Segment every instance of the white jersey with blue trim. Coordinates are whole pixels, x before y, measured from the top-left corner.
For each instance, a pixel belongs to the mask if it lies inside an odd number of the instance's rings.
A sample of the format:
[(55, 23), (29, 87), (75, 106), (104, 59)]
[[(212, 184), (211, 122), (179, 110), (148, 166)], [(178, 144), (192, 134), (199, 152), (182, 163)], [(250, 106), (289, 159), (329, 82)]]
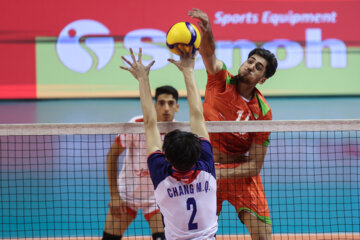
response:
[(165, 232), (165, 236), (167, 240), (174, 239), (214, 239), (218, 228), (216, 209), (216, 191), (217, 187), (216, 182), (214, 162), (211, 144), (208, 140), (201, 139), (202, 151), (199, 159), (192, 169), (186, 173), (177, 171), (169, 163), (162, 152), (158, 151), (149, 155), (148, 160), (149, 171), (154, 185), (156, 201), (164, 218)]

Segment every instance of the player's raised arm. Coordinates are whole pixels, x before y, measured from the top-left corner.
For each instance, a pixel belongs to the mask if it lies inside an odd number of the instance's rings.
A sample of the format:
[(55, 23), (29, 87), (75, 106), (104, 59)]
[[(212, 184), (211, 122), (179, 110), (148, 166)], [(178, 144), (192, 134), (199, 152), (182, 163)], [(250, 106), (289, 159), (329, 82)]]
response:
[(137, 62), (132, 49), (130, 49), (131, 57), (133, 61), (132, 63), (124, 57), (121, 58), (130, 66), (126, 67), (121, 66), (119, 67), (130, 72), (139, 82), (139, 90), (142, 110), (143, 112), (146, 139), (146, 143), (147, 155), (155, 151), (161, 149), (162, 144), (160, 134), (157, 125), (157, 116), (154, 104), (152, 99), (149, 81), (149, 72), (151, 67), (155, 61), (152, 61), (148, 66), (144, 66), (142, 62), (142, 50), (140, 47), (139, 54)]
[(178, 68), (183, 74), (186, 86), (187, 91), (187, 95), (189, 107), (190, 121), (190, 125), (191, 131), (200, 137), (203, 137), (209, 140), (209, 136), (207, 131), (203, 114), (203, 110), (201, 98), (195, 79), (194, 74), (195, 57), (192, 53), (192, 48), (187, 52), (182, 44), (177, 46), (179, 52), (181, 53), (179, 62), (172, 59), (167, 60), (171, 62), (178, 67)]
[(207, 14), (201, 10), (196, 8), (194, 8), (187, 13), (190, 17), (199, 19), (201, 21), (198, 24), (201, 30), (202, 34), (202, 39), (200, 44), (199, 51), (202, 57), (205, 66), (208, 73), (212, 75), (217, 73), (218, 72), (222, 69), (223, 63), (219, 60), (216, 57), (215, 52), (216, 46), (212, 31), (210, 22), (209, 18)]

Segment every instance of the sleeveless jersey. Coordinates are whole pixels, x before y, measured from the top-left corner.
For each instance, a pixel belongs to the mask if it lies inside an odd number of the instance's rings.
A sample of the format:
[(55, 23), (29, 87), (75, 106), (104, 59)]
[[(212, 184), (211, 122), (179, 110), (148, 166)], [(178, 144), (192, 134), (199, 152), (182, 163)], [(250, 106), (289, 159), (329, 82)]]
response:
[(151, 177), (154, 185), (156, 201), (163, 216), (165, 228), (165, 235), (167, 240), (174, 239), (215, 239), (215, 235), (218, 228), (216, 210), (216, 182), (214, 162), (211, 145), (209, 141), (201, 139), (202, 151), (199, 159), (191, 170), (186, 172), (180, 172), (174, 169), (166, 159), (164, 154), (159, 151), (150, 154), (148, 158), (148, 164)]
[[(245, 101), (241, 95), (237, 92), (236, 83), (230, 80), (232, 76), (226, 69), (225, 63), (222, 70), (214, 75), (208, 75), (208, 80), (205, 93), (205, 99), (203, 104), (205, 121), (240, 121), (263, 120), (272, 120), (272, 113), (270, 108), (262, 94), (255, 87), (255, 95), (249, 102)], [(238, 132), (231, 133), (222, 133), (210, 134), (211, 144), (222, 152), (229, 153), (247, 153), (252, 143), (268, 145), (268, 138), (271, 133), (265, 132), (254, 133)]]

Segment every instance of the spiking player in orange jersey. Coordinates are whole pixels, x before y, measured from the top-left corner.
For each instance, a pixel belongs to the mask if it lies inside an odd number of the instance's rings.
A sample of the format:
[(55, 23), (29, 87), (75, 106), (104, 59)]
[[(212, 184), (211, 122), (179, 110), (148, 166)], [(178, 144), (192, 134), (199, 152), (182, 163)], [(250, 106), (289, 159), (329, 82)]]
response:
[[(228, 72), (224, 63), (216, 58), (215, 51), (215, 43), (208, 15), (199, 9), (192, 9), (187, 15), (200, 20), (198, 24), (202, 31), (202, 39), (199, 50), (206, 68), (208, 76), (205, 94), (205, 99), (203, 104), (205, 120), (210, 121), (235, 121), (268, 120), (272, 119), (271, 109), (263, 96), (256, 87), (257, 84), (262, 84), (275, 73), (277, 66), (277, 61), (273, 53), (261, 48), (257, 48), (251, 51), (246, 62), (239, 67), (238, 74), (234, 76)], [(211, 134), (210, 139), (213, 146), (214, 158), (217, 163), (216, 173), (218, 178), (217, 213), (220, 214), (223, 200), (227, 200), (236, 208), (239, 218), (247, 227), (252, 239), (271, 239), (271, 222), (269, 210), (260, 175), (269, 142), (268, 140), (270, 133), (240, 133)]]

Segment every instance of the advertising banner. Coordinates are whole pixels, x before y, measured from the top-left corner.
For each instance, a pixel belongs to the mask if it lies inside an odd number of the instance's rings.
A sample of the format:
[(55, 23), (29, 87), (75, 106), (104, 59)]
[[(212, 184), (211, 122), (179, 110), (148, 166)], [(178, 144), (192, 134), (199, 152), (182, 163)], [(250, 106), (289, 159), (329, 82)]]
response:
[[(278, 59), (279, 67), (275, 75), (259, 87), (266, 96), (311, 96), (360, 95), (360, 32), (356, 26), (359, 21), (360, 1), (354, 0), (327, 0), (285, 1), (279, 0), (225, 1), (183, 1), (179, 2), (159, 0), (155, 1), (81, 0), (48, 1), (48, 0), (19, 1), (3, 0), (0, 4), (0, 50), (2, 58), (0, 76), (0, 99), (86, 98), (109, 97), (138, 97), (138, 83), (128, 72), (118, 68), (125, 65), (120, 56), (129, 57), (128, 49), (132, 47), (136, 53), (141, 46), (143, 50), (145, 64), (155, 59), (150, 75), (151, 89), (166, 84), (176, 87), (182, 96), (186, 95), (185, 86), (181, 73), (166, 59), (178, 57), (168, 50), (165, 43), (167, 30), (176, 22), (187, 21), (197, 25), (197, 20), (190, 18), (186, 13), (194, 7), (201, 9), (207, 13), (210, 19), (217, 47), (216, 53), (217, 58), (223, 61), (231, 73), (236, 74), (240, 65), (245, 61), (249, 52), (256, 47), (263, 47), (275, 53)], [(195, 76), (201, 91), (204, 92), (207, 76), (201, 57), (197, 55), (195, 69)]]

